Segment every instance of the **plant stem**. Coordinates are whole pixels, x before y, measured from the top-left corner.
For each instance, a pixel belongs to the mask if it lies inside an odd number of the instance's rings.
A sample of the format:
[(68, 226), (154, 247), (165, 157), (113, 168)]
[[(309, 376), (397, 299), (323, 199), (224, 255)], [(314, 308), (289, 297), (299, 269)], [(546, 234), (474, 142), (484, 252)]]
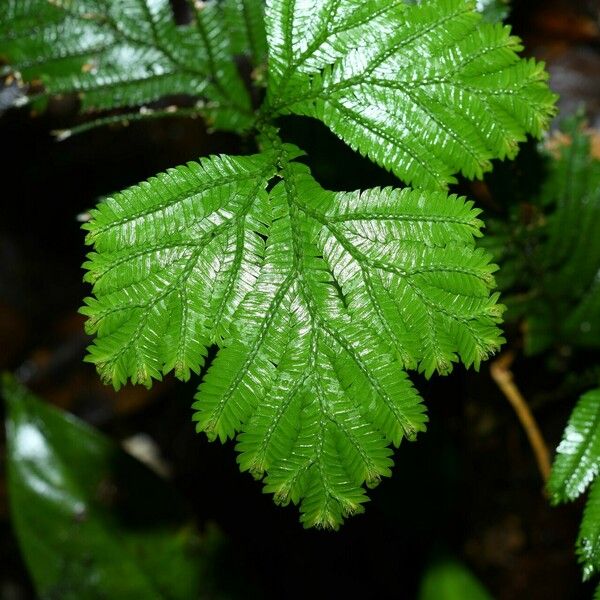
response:
[(520, 391), (514, 380), (513, 374), (510, 368), (515, 357), (513, 352), (506, 352), (490, 365), (491, 376), (512, 406), (527, 436), (534, 453), (540, 473), (545, 484), (549, 477), (551, 469), (550, 454), (546, 443), (526, 400)]
[(203, 115), (202, 108), (198, 107), (180, 107), (173, 106), (163, 109), (153, 109), (143, 108), (135, 112), (123, 113), (101, 117), (75, 126), (69, 129), (59, 130), (52, 131), (58, 141), (62, 141), (72, 136), (80, 134), (99, 127), (120, 124), (125, 126), (134, 121), (153, 120), (172, 117), (179, 118), (196, 118)]

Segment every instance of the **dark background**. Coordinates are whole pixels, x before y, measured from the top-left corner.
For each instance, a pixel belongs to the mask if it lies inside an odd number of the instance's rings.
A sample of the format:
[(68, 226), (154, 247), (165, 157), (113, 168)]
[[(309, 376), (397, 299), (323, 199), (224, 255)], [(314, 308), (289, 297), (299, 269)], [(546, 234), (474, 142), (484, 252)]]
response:
[[(452, 555), (466, 562), (499, 600), (591, 598), (593, 588), (583, 585), (573, 548), (583, 504), (551, 509), (542, 493), (542, 483), (527, 441), (511, 408), (490, 379), (486, 365), (478, 375), (459, 368), (450, 378), (414, 379), (430, 410), (430, 429), (414, 444), (406, 442), (397, 453), (393, 477), (371, 492), (366, 514), (349, 520), (338, 533), (302, 530), (296, 508), (277, 508), (257, 483), (237, 469), (233, 444), (211, 444), (194, 432), (190, 407), (197, 380), (185, 385), (169, 379), (150, 390), (128, 387), (117, 394), (100, 384), (92, 366), (81, 363), (87, 342), (77, 310), (89, 290), (81, 281), (85, 249), (77, 215), (91, 208), (100, 197), (142, 180), (161, 170), (210, 153), (252, 151), (251, 143), (233, 136), (207, 134), (200, 121), (180, 120), (131, 124), (128, 128), (99, 129), (58, 144), (48, 132), (73, 123), (76, 107), (71, 101), (52, 102), (48, 113), (32, 119), (27, 111), (9, 111), (0, 118), (2, 213), (0, 221), (0, 368), (16, 371), (39, 395), (87, 420), (120, 441), (140, 431), (151, 435), (172, 467), (174, 485), (185, 495), (201, 527), (214, 522), (229, 539), (228, 577), (244, 581), (246, 598), (365, 597), (414, 598), (423, 569), (434, 556)], [(561, 107), (566, 114), (586, 101), (592, 125), (600, 126), (600, 2), (515, 1), (510, 21), (525, 41), (529, 53), (548, 62), (553, 88), (562, 94)], [(285, 137), (309, 151), (313, 171), (325, 188), (350, 189), (394, 182), (393, 178), (355, 155), (318, 124), (293, 118), (281, 123)], [(540, 361), (521, 359), (514, 368), (517, 381), (531, 402), (549, 445), (556, 446), (574, 401), (549, 394), (560, 379), (549, 375)], [(0, 598), (30, 598), (33, 594), (10, 528), (5, 486), (0, 477)], [(501, 172), (533, 190), (538, 182), (522, 177), (532, 152), (525, 149), (518, 161)]]

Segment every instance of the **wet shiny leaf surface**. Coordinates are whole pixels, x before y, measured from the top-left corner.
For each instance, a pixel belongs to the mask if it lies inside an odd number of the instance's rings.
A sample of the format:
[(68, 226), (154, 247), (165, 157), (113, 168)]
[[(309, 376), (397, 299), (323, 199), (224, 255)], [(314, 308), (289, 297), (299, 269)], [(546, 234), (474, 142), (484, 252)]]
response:
[(296, 158), (303, 154), (297, 147), (282, 143), (273, 132), (272, 146), (259, 155), (212, 157), (163, 173), (100, 204), (85, 227), (93, 250), (86, 265), (93, 292), (82, 311), (88, 316), (88, 331), (97, 335), (88, 355), (106, 381), (118, 386), (129, 380), (147, 385), (171, 371), (184, 380), (199, 369), (212, 343), (220, 348), (200, 387), (194, 406), (198, 430), (223, 441), (238, 436), (239, 466), (264, 482), (278, 504), (299, 503), (305, 526), (337, 528), (346, 517), (362, 511), (367, 498), (363, 483), (372, 488), (391, 472), (390, 444), (398, 446), (403, 438), (413, 439), (426, 425), (425, 409), (405, 370), (448, 374), (456, 361), (477, 368), (502, 342), (498, 325), (503, 310), (494, 291), (494, 267), (488, 254), (474, 246), (482, 226), (477, 208), (463, 198), (439, 192), (387, 188), (348, 193), (326, 192)]
[(40, 401), (8, 375), (3, 377), (3, 395), (8, 407), (7, 428), (9, 497), (13, 522), (25, 560), (41, 597), (61, 599), (103, 598), (186, 599), (196, 597), (209, 586), (205, 584), (207, 558), (212, 543), (198, 538), (177, 495), (168, 484), (121, 450), (117, 445), (79, 420)]
[[(244, 54), (258, 66), (264, 59), (266, 41), (262, 21), (262, 5), (255, 0), (249, 2), (199, 3), (188, 25), (176, 26), (170, 3), (166, 0), (148, 2), (87, 0), (75, 2), (36, 0), (5, 0), (0, 6), (0, 38), (2, 45), (2, 59), (7, 60), (18, 84), (41, 109), (51, 96), (77, 93), (84, 111), (136, 107), (179, 94), (210, 102), (210, 108), (196, 106), (198, 114), (204, 114), (216, 128), (237, 130), (245, 128), (252, 121), (250, 96), (236, 67), (234, 55)], [(14, 102), (15, 106), (27, 103), (28, 97), (21, 94)], [(137, 114), (139, 118), (152, 117), (151, 111), (145, 110)], [(68, 137), (68, 129), (62, 135)]]
[(266, 114), (298, 114), (317, 118), (353, 148), (415, 187), (441, 188), (456, 181), (455, 174), (477, 179), (492, 169), (492, 159), (514, 158), (527, 134), (540, 138), (554, 111), (555, 96), (548, 89), (543, 64), (520, 58), (521, 41), (510, 34), (509, 27), (484, 22), (475, 2), (468, 0), (431, 0), (414, 5), (384, 0), (332, 0), (300, 3), (271, 0), (267, 4), (267, 31), (270, 47), (269, 78)]

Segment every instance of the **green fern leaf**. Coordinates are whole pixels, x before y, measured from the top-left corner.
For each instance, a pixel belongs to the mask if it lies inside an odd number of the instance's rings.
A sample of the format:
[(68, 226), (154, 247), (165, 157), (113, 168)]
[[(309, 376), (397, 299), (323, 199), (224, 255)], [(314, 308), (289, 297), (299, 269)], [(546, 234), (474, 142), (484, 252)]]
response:
[(264, 17), (264, 2), (260, 0), (224, 0), (223, 9), (228, 35), (231, 41), (231, 50), (236, 55), (245, 55), (249, 57), (253, 65), (259, 68), (266, 64), (268, 51)]
[(496, 241), (495, 255), (508, 278), (503, 290), (514, 295), (506, 303), (513, 306), (512, 317), (526, 317), (525, 340), (528, 353), (537, 354), (553, 346), (594, 349), (600, 346), (600, 280), (597, 275), (600, 269), (600, 162), (591, 152), (591, 141), (582, 115), (564, 120), (561, 127), (565, 142), (558, 149), (556, 153), (548, 156), (548, 176), (536, 203), (537, 215), (524, 226), (517, 214), (508, 222), (495, 224), (493, 237)]
[(600, 471), (600, 388), (585, 393), (578, 402), (572, 414), (557, 452), (548, 486), (553, 501), (557, 503), (575, 499), (585, 492), (587, 488), (591, 486), (577, 542), (577, 551), (583, 567), (584, 580), (600, 571), (600, 479), (599, 475)]
[[(589, 135), (583, 132), (581, 119), (572, 119), (565, 124), (565, 130), (571, 138), (571, 144), (562, 149), (560, 159), (553, 162), (550, 176), (545, 186), (542, 202), (554, 206), (555, 210), (548, 220), (547, 240), (544, 246), (541, 262), (547, 274), (543, 285), (550, 305), (557, 301), (557, 309), (568, 316), (563, 323), (540, 323), (542, 333), (549, 330), (552, 337), (561, 341), (584, 347), (600, 347), (600, 280), (597, 275), (600, 268), (600, 162), (591, 153)], [(532, 337), (536, 334), (538, 323), (533, 322)]]
[(600, 469), (600, 388), (586, 393), (581, 398), (572, 414), (562, 440), (557, 450), (557, 454), (548, 486), (552, 499), (555, 503), (573, 500), (582, 494), (598, 474)]
[(275, 172), (272, 156), (262, 155), (245, 157), (216, 157), (171, 170), (102, 203), (92, 214), (92, 221), (83, 226), (89, 230), (88, 242), (94, 244), (96, 251), (85, 266), (90, 270), (86, 279), (93, 283), (97, 299), (88, 299), (88, 306), (82, 311), (89, 316), (88, 331), (98, 333), (98, 340), (90, 350), (90, 358), (97, 366), (101, 375), (118, 388), (130, 377), (133, 382), (150, 385), (152, 379), (173, 369), (180, 379), (188, 379), (191, 371), (200, 372), (207, 345), (219, 339), (241, 299), (251, 288), (261, 263), (265, 245), (260, 237), (266, 233), (263, 214), (269, 214), (265, 186)]
[[(403, 368), (448, 372), (456, 360), (475, 365), (496, 350), (501, 340), (497, 326), (500, 315), (489, 256), (473, 246), (482, 225), (471, 203), (441, 192), (383, 189), (339, 194), (322, 190), (305, 166), (294, 161), (302, 152), (275, 139), (272, 149), (256, 156), (211, 158), (163, 174), (100, 205), (87, 226), (95, 250), (86, 266), (95, 297), (87, 300), (88, 330), (97, 334), (89, 359), (97, 364), (102, 376), (118, 386), (127, 380), (145, 383), (173, 369), (181, 379), (200, 368), (209, 343), (221, 348), (201, 385), (195, 406), (198, 429), (222, 440), (238, 436), (239, 465), (264, 481), (278, 503), (300, 503), (305, 526), (337, 527), (346, 516), (360, 511), (367, 498), (362, 484), (372, 486), (391, 472), (390, 443), (397, 446), (403, 437), (412, 439), (425, 428), (424, 407)], [(267, 194), (267, 186), (275, 174), (280, 179)]]
[(471, 0), (432, 0), (409, 7), (403, 0), (333, 0), (297, 3), (283, 0), (267, 0), (267, 32), (270, 44), (268, 94), (264, 113), (268, 115), (298, 114), (319, 118), (352, 147), (415, 186), (439, 189), (455, 181), (454, 174), (460, 172), (468, 178), (480, 177), (491, 168), (491, 159), (514, 157), (527, 133), (540, 136), (554, 110), (555, 96), (548, 91), (543, 64), (519, 58), (520, 42), (507, 27), (485, 23)]
[[(510, 0), (477, 0), (476, 5), (476, 9), (481, 13), (484, 20), (491, 23), (497, 23), (506, 19), (510, 11)], [(405, 3), (410, 4), (418, 4), (423, 0), (404, 0)]]
[[(226, 31), (222, 6), (214, 2), (204, 3), (202, 9), (197, 11), (192, 25), (176, 27), (168, 0), (76, 0), (5, 0), (0, 7), (0, 54), (24, 82), (42, 81), (44, 92), (37, 99), (65, 93), (78, 93), (83, 111), (138, 106), (175, 94), (183, 94), (209, 101), (207, 114), (217, 127), (236, 130), (247, 128), (252, 122), (250, 97), (233, 61), (233, 49)], [(233, 6), (230, 1), (229, 19), (233, 18)], [(235, 41), (236, 51), (240, 51), (240, 41)]]
[(600, 571), (600, 478), (596, 477), (591, 487), (584, 514), (577, 542), (577, 550), (580, 561), (583, 567), (583, 576), (585, 581)]

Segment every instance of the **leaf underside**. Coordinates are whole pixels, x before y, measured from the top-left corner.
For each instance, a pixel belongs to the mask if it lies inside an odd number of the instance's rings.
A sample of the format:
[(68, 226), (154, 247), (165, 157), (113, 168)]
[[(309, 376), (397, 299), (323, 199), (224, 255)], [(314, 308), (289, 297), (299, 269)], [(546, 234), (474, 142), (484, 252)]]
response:
[(494, 284), (488, 255), (473, 246), (482, 224), (471, 202), (440, 192), (382, 189), (338, 194), (321, 189), (305, 166), (292, 160), (302, 153), (293, 146), (281, 145), (256, 156), (213, 157), (164, 173), (101, 204), (87, 225), (89, 242), (96, 248), (86, 265), (95, 296), (87, 300), (88, 331), (97, 335), (89, 355), (104, 378), (118, 387), (128, 379), (146, 384), (172, 370), (183, 380), (199, 370), (211, 343), (221, 348), (200, 387), (195, 406), (198, 429), (221, 441), (238, 435), (239, 466), (261, 479), (279, 503), (301, 502), (304, 524), (336, 527), (345, 516), (359, 511), (366, 498), (362, 483), (372, 486), (391, 472), (390, 448), (426, 429), (424, 408), (404, 369), (448, 373), (457, 359), (475, 367), (498, 347), (500, 308), (490, 291)]

